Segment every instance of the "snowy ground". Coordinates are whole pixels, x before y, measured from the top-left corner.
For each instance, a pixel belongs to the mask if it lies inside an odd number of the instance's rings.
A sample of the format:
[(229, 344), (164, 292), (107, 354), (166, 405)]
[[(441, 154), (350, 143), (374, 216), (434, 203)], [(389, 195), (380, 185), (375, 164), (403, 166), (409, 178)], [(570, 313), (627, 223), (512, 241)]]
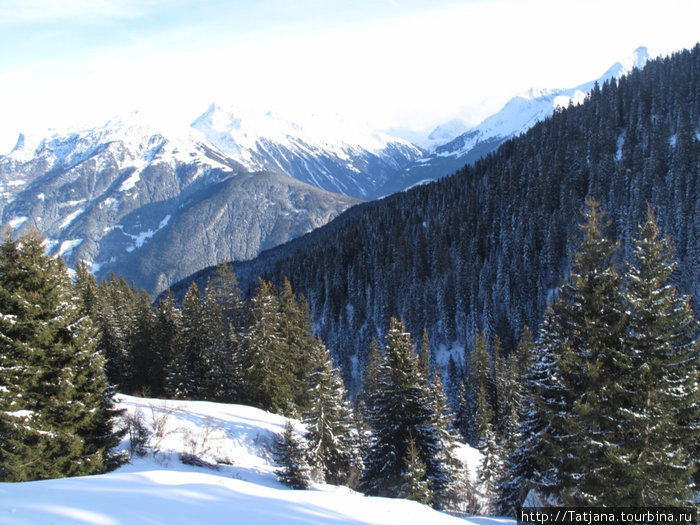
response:
[[(345, 524), (464, 524), (465, 520), (442, 514), (417, 503), (403, 500), (366, 497), (344, 487), (315, 484), (311, 490), (299, 491), (288, 489), (276, 481), (268, 447), (274, 435), (282, 433), (286, 419), (250, 407), (202, 402), (163, 401), (119, 396), (132, 417), (138, 415), (150, 434), (144, 455), (114, 472), (99, 476), (0, 485), (0, 524), (90, 524), (94, 525), (173, 524)], [(513, 524), (513, 520), (475, 517), (465, 521), (481, 525)], [(465, 449), (464, 454), (469, 462), (478, 461), (478, 454)], [(183, 464), (183, 457), (202, 460), (199, 466)]]

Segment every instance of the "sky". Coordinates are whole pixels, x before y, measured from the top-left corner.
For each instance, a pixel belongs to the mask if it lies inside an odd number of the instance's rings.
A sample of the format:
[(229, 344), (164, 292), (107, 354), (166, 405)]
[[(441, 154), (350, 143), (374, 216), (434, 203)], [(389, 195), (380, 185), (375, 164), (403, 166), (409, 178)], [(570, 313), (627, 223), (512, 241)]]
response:
[(459, 117), (473, 125), (496, 111), (513, 96), (534, 87), (569, 88), (593, 79), (641, 46), (665, 55), (700, 42), (700, 3), (696, 0), (462, 0), (0, 0), (0, 155), (11, 151), (19, 133), (37, 134), (102, 124), (114, 116), (138, 110), (164, 125), (187, 126), (212, 103), (279, 112), (292, 117), (314, 112), (369, 124), (377, 128), (427, 133), (438, 124)]

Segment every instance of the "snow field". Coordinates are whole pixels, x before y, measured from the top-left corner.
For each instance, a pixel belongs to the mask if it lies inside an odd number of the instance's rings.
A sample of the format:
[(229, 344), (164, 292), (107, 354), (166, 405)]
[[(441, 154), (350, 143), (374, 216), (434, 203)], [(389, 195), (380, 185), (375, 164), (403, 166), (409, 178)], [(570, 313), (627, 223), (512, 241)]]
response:
[[(269, 448), (275, 435), (283, 432), (286, 418), (250, 407), (197, 401), (168, 401), (119, 395), (120, 406), (126, 408), (131, 421), (140, 421), (147, 433), (143, 456), (133, 455), (131, 462), (114, 472), (103, 475), (22, 483), (0, 483), (0, 525), (59, 524), (125, 525), (140, 524), (302, 524), (425, 524), (474, 523), (480, 525), (512, 524), (513, 520), (477, 517), (466, 519), (452, 517), (415, 502), (397, 499), (367, 497), (348, 488), (314, 483), (309, 491), (290, 490), (277, 482)], [(475, 472), (480, 455), (466, 446), (461, 453), (470, 464), (470, 471)], [(130, 442), (127, 434), (122, 446), (129, 450)], [(295, 420), (296, 431), (303, 432), (303, 426)]]

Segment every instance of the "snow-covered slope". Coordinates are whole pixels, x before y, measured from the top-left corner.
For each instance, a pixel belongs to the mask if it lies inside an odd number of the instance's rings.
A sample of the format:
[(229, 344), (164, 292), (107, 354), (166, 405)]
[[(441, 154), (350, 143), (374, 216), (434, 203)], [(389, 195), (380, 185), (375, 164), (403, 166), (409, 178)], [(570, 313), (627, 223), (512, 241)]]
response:
[(212, 104), (209, 109), (192, 123), (192, 128), (201, 133), (203, 139), (226, 155), (252, 170), (280, 171), (300, 180), (326, 190), (364, 199), (372, 196), (375, 190), (386, 183), (391, 175), (423, 155), (420, 150), (408, 142), (371, 129), (350, 124), (342, 119), (313, 116), (306, 118), (303, 124), (292, 122), (270, 112), (260, 113)]
[(439, 145), (435, 139), (441, 137), (447, 137), (460, 131), (459, 121), (451, 121), (436, 128), (430, 136), (433, 149), (430, 154), (408, 166), (394, 178), (392, 182), (383, 188), (383, 193), (387, 194), (449, 175), (466, 164), (473, 162), (495, 149), (505, 141), (526, 131), (539, 122), (550, 116), (557, 108), (566, 107), (571, 103), (579, 105), (593, 88), (596, 81), (600, 84), (613, 78), (617, 79), (636, 68), (642, 68), (652, 56), (646, 47), (639, 47), (633, 54), (609, 68), (600, 78), (569, 89), (532, 89), (511, 99), (500, 111), (484, 120), (478, 125)]
[[(347, 488), (316, 484), (306, 491), (290, 490), (276, 481), (268, 447), (275, 435), (282, 433), (286, 419), (250, 407), (191, 401), (164, 401), (121, 396), (121, 403), (133, 418), (138, 415), (151, 434), (146, 455), (110, 474), (77, 478), (0, 485), (0, 523), (17, 524), (92, 524), (109, 525), (142, 523), (161, 524), (226, 523), (257, 524), (402, 524), (416, 523), (443, 524), (472, 523), (481, 525), (512, 524), (513, 520), (476, 517), (463, 520), (433, 510), (417, 503), (404, 500), (366, 497)], [(204, 467), (182, 463), (183, 458), (200, 458)], [(296, 430), (304, 431), (297, 421)]]

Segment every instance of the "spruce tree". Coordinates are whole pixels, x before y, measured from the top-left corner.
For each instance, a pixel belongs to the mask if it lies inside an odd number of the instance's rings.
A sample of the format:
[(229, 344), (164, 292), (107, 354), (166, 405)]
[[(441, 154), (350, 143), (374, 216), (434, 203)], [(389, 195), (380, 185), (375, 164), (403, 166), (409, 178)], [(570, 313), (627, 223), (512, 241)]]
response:
[(543, 455), (545, 422), (544, 417), (537, 404), (539, 386), (550, 376), (553, 365), (554, 356), (550, 354), (543, 355), (538, 349), (542, 348), (534, 343), (531, 332), (526, 325), (517, 352), (512, 362), (517, 365), (520, 375), (520, 395), (517, 399), (517, 415), (518, 425), (512, 438), (508, 440), (503, 474), (498, 481), (496, 490), (498, 495), (496, 504), (499, 515), (515, 517), (517, 509), (523, 502), (529, 490), (533, 489), (542, 491), (542, 474), (537, 470), (536, 461)]
[(46, 257), (41, 237), (33, 233), (14, 241), (9, 234), (0, 248), (0, 401), (0, 481), (20, 481), (99, 473), (118, 465), (121, 459), (111, 451), (118, 438), (112, 432), (112, 418), (116, 415), (104, 371), (104, 359), (97, 349), (96, 332), (71, 283), (62, 260)]
[(181, 315), (180, 328), (169, 367), (167, 379), (168, 389), (177, 399), (204, 399), (206, 378), (211, 365), (208, 342), (208, 335), (204, 321), (204, 310), (199, 289), (194, 281), (190, 286), (184, 298)]
[(653, 212), (649, 206), (647, 216), (634, 240), (633, 258), (629, 267), (625, 296), (631, 311), (627, 339), (632, 369), (625, 387), (632, 395), (631, 405), (619, 407), (620, 419), (626, 421), (627, 436), (623, 449), (627, 457), (629, 475), (625, 483), (610, 487), (611, 494), (620, 505), (639, 506), (670, 506), (690, 503), (694, 465), (693, 453), (700, 439), (700, 387), (697, 376), (700, 365), (700, 342), (698, 338), (698, 326), (688, 297), (680, 295), (670, 281), (672, 274), (677, 267), (669, 241), (660, 237)]
[(498, 509), (497, 500), (498, 499), (497, 488), (498, 481), (503, 477), (503, 452), (501, 447), (497, 441), (495, 431), (492, 425), (488, 423), (485, 429), (483, 437), (483, 445), (479, 448), (483, 455), (483, 460), (478, 473), (478, 478), (480, 493), (485, 502), (481, 510), (483, 514), (490, 515), (496, 514)]
[(173, 362), (177, 355), (177, 342), (180, 338), (181, 320), (181, 311), (176, 305), (171, 291), (169, 289), (164, 297), (160, 300), (156, 309), (155, 344), (155, 352), (157, 356), (155, 363), (154, 376), (151, 381), (152, 389), (152, 395), (157, 397), (163, 394), (173, 397), (176, 395), (175, 382), (168, 379), (169, 374), (172, 370)]
[(307, 429), (308, 455), (309, 463), (319, 481), (325, 481), (329, 483), (339, 485), (347, 482), (352, 468), (356, 465), (355, 448), (351, 426), (353, 418), (352, 412), (345, 399), (346, 392), (338, 369), (333, 367), (330, 355), (321, 341), (317, 340), (313, 354), (310, 358), (312, 370), (309, 380), (313, 385), (310, 389), (310, 405), (304, 414), (304, 421)]
[(294, 428), (291, 422), (287, 420), (283, 434), (275, 438), (273, 442), (273, 456), (279, 468), (275, 471), (280, 482), (294, 489), (307, 489), (310, 484), (310, 471), (307, 459), (307, 450), (305, 442), (303, 438), (296, 435)]
[(258, 288), (250, 304), (246, 329), (241, 350), (240, 361), (241, 372), (243, 379), (240, 395), (241, 402), (266, 410), (279, 413), (290, 413), (293, 408), (294, 377), (289, 365), (286, 361), (287, 353), (286, 342), (282, 336), (280, 307), (278, 294), (274, 285), (261, 279), (258, 284)]
[(629, 405), (630, 400), (624, 386), (631, 364), (623, 346), (626, 322), (625, 307), (621, 291), (621, 276), (612, 264), (618, 246), (604, 235), (604, 214), (598, 201), (587, 199), (584, 212), (585, 222), (580, 226), (583, 237), (573, 258), (570, 280), (562, 286), (558, 298), (546, 315), (540, 338), (545, 353), (555, 356), (555, 365), (538, 389), (539, 403), (547, 422), (546, 452), (539, 457), (550, 493), (566, 504), (600, 505), (617, 503), (609, 497), (611, 484), (626, 476), (625, 458), (619, 454), (626, 422), (618, 420), (617, 407)]
[(402, 323), (392, 317), (381, 363), (377, 371), (377, 390), (368, 394), (368, 418), (373, 434), (370, 448), (364, 460), (365, 469), (359, 488), (368, 494), (392, 497), (400, 497), (403, 484), (404, 463), (407, 457), (410, 439), (414, 438), (421, 460), (425, 464), (428, 481), (434, 494), (442, 494), (450, 481), (442, 457), (440, 435), (434, 425), (435, 417), (428, 382), (419, 369), (412, 339)]
[(406, 499), (413, 500), (426, 505), (432, 502), (433, 496), (426, 474), (426, 468), (424, 463), (421, 459), (415, 443), (412, 437), (409, 437), (409, 443), (404, 463), (403, 479), (404, 483), (401, 489), (401, 497)]

